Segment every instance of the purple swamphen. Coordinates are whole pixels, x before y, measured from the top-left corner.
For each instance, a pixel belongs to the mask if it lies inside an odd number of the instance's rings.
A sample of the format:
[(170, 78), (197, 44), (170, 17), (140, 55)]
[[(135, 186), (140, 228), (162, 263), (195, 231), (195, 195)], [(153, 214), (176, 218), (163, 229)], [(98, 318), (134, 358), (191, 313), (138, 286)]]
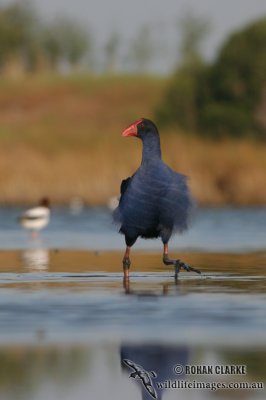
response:
[(136, 241), (139, 236), (143, 238), (155, 238), (160, 237), (164, 245), (163, 256), (163, 261), (165, 265), (174, 265), (176, 278), (180, 268), (200, 273), (200, 271), (186, 264), (179, 260), (170, 259), (168, 255), (168, 242), (173, 233), (177, 232), (181, 232), (187, 229), (189, 218), (194, 207), (194, 203), (187, 185), (185, 176), (175, 172), (162, 161), (161, 156), (160, 138), (157, 128), (153, 122), (143, 118), (136, 121), (123, 131), (122, 136), (126, 137), (133, 136), (140, 138), (143, 143), (142, 161), (140, 166), (136, 172), (130, 177), (122, 181), (121, 186), (121, 195), (118, 207), (114, 211), (113, 215), (115, 222), (120, 223), (120, 233), (125, 234), (126, 248), (123, 260), (124, 276), (127, 279), (129, 275), (130, 259), (130, 248)]

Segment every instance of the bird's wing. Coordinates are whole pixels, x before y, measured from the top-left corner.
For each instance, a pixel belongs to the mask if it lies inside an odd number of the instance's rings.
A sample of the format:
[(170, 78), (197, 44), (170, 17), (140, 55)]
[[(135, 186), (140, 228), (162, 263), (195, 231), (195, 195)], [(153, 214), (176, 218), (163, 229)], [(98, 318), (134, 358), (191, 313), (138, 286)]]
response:
[(127, 189), (130, 182), (132, 178), (133, 177), (129, 177), (123, 180), (122, 181), (120, 187), (120, 191), (121, 197), (123, 196)]
[(35, 219), (44, 218), (48, 217), (50, 212), (48, 208), (39, 206), (41, 207), (35, 207), (28, 210), (23, 213), (21, 217), (23, 218), (30, 219)]
[(122, 197), (125, 193), (133, 179), (138, 171), (136, 171), (132, 176), (127, 178), (123, 180), (122, 181), (120, 187), (120, 189), (121, 199)]
[(127, 190), (131, 183), (133, 178), (136, 173), (130, 177), (126, 178), (127, 179), (122, 180), (120, 187), (120, 192), (121, 194), (118, 207), (113, 211), (113, 219), (115, 223), (121, 224), (122, 222), (122, 218), (121, 211), (120, 206), (121, 208), (121, 203)]

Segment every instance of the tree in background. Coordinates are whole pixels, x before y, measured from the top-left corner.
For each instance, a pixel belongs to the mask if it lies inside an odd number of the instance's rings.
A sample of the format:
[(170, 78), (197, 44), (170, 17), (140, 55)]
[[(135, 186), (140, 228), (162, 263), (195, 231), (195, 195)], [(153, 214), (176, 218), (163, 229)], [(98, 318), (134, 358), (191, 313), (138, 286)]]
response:
[(240, 136), (246, 134), (250, 134), (264, 136), (266, 132), (266, 123), (265, 119), (266, 111), (265, 97), (266, 85), (266, 18), (253, 23), (239, 32), (233, 33), (224, 44), (214, 64), (210, 66), (205, 83), (205, 92), (202, 97), (203, 100), (200, 106), (200, 111), (199, 128), (206, 133), (219, 136), (228, 133), (234, 136)]
[(187, 130), (193, 131), (197, 128), (198, 112), (198, 86), (205, 72), (206, 67), (201, 54), (201, 47), (202, 43), (210, 29), (209, 21), (195, 16), (192, 12), (187, 12), (179, 21), (178, 28), (180, 35), (180, 60), (177, 68), (172, 78), (164, 98), (157, 111), (157, 117), (162, 124), (177, 124)]
[(92, 42), (89, 33), (80, 26), (78, 26), (72, 21), (65, 18), (60, 18), (51, 23), (42, 33), (42, 44), (44, 51), (46, 54), (52, 69), (58, 68), (62, 63), (66, 63), (66, 66), (76, 70), (78, 66), (80, 66), (85, 57), (92, 49)]
[(112, 32), (114, 33), (111, 33), (104, 47), (104, 70), (109, 73), (113, 73), (116, 69), (117, 65), (118, 54), (120, 45), (120, 35), (116, 32)]
[(139, 31), (135, 38), (134, 37), (128, 47), (129, 51), (128, 57), (129, 61), (129, 66), (135, 71), (142, 73), (147, 71), (152, 60), (154, 55), (155, 49), (153, 38), (151, 30), (151, 27), (147, 26), (142, 26)]
[(25, 2), (23, 5), (16, 3), (0, 9), (0, 67), (3, 68), (9, 63), (12, 58), (20, 59), (22, 62), (26, 62), (27, 58), (30, 53), (33, 46), (33, 39), (37, 24), (37, 17), (34, 11), (29, 7), (29, 3)]
[(5, 68), (11, 60), (21, 65), (25, 72), (30, 72), (37, 71), (41, 63), (47, 66), (49, 65), (50, 69), (57, 70), (64, 62), (70, 69), (76, 69), (81, 65), (85, 58), (90, 56), (92, 49), (92, 41), (89, 32), (81, 26), (71, 20), (64, 18), (57, 19), (52, 23), (43, 26), (40, 22), (37, 14), (32, 9), (29, 2), (18, 2), (13, 4), (0, 8), (0, 70)]
[(242, 30), (231, 35), (222, 47), (214, 63), (210, 65), (204, 64), (198, 50), (200, 42), (206, 34), (202, 21), (197, 22), (190, 18), (182, 28), (183, 33), (181, 42), (182, 60), (170, 84), (163, 101), (158, 110), (157, 115), (161, 123), (178, 125), (188, 131), (215, 138), (226, 135), (237, 136), (250, 135), (262, 138), (266, 136), (266, 17), (251, 24)]
[(197, 64), (202, 63), (203, 59), (202, 52), (201, 48), (204, 40), (210, 32), (210, 24), (209, 20), (199, 16), (195, 15), (192, 11), (188, 10), (178, 21), (177, 27), (180, 35), (180, 48), (179, 50), (181, 62), (180, 61), (181, 67), (191, 66), (196, 63)]

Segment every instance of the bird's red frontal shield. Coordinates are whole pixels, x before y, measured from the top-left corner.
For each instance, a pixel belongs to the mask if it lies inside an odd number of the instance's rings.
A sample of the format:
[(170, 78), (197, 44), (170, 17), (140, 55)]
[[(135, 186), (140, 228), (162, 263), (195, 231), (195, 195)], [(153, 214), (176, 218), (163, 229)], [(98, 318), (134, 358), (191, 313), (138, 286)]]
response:
[(139, 123), (143, 121), (143, 117), (142, 119), (140, 119), (133, 123), (122, 132), (122, 136), (124, 137), (133, 136), (137, 136), (138, 132), (138, 128), (137, 127)]

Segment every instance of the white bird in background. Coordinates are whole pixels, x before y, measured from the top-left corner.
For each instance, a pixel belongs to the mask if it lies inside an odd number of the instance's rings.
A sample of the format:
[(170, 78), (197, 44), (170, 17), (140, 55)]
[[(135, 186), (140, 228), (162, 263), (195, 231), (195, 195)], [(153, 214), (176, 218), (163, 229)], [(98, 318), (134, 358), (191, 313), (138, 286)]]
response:
[(42, 198), (38, 206), (29, 209), (22, 214), (19, 218), (19, 222), (22, 227), (31, 231), (31, 234), (33, 239), (37, 237), (37, 232), (45, 227), (49, 223), (50, 217), (50, 206), (49, 199), (47, 198)]

